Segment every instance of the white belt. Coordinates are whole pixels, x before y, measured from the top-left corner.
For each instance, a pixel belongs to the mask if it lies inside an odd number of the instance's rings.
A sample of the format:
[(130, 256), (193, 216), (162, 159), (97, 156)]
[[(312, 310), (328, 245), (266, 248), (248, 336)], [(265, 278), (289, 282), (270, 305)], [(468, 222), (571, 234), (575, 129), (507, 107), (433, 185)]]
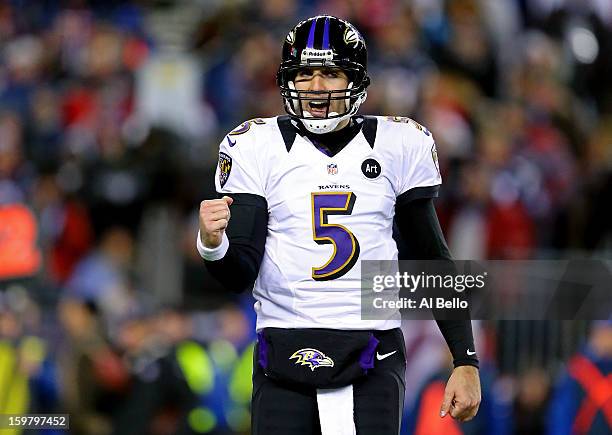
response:
[(356, 435), (356, 430), (354, 420), (354, 411), (353, 388), (352, 384), (341, 388), (329, 389), (317, 389), (317, 402), (322, 435)]

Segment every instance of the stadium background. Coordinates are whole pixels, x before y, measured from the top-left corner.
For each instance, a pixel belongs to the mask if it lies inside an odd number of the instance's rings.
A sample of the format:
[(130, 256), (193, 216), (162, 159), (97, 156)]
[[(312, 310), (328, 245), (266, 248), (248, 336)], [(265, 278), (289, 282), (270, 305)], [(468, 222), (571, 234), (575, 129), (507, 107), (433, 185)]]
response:
[[(453, 254), (460, 259), (611, 258), (612, 236), (612, 3), (605, 0), (412, 0), (317, 0), (38, 1), (0, 0), (0, 413), (69, 412), (73, 434), (249, 433), (250, 355), (254, 320), (249, 296), (227, 295), (210, 280), (194, 247), (199, 202), (214, 195), (213, 181), (217, 145), (225, 133), (246, 119), (282, 114), (281, 100), (274, 80), (284, 35), (298, 20), (322, 12), (351, 20), (363, 33), (368, 44), (372, 85), (361, 113), (408, 116), (429, 127), (436, 139), (444, 183), (437, 209)], [(566, 377), (566, 363), (589, 339), (610, 345), (611, 323), (559, 322), (481, 322), (476, 327), (485, 399), (477, 421), (463, 426), (432, 427), (423, 433), (523, 434), (564, 433), (556, 421), (564, 409), (552, 405)], [(428, 402), (428, 386), (443, 378), (449, 364), (442, 339), (431, 322), (405, 325), (409, 366), (405, 433), (412, 433)]]

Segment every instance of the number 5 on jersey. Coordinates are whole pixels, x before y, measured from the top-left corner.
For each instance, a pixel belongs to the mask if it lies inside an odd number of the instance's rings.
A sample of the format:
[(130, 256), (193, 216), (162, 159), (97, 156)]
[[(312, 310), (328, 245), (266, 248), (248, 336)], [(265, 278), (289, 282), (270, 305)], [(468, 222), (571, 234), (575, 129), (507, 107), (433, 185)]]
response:
[(322, 267), (312, 267), (312, 279), (320, 281), (336, 279), (347, 273), (354, 265), (359, 257), (360, 249), (358, 241), (352, 232), (342, 225), (328, 223), (328, 216), (333, 215), (348, 215), (352, 213), (356, 197), (353, 192), (317, 192), (311, 194), (313, 239), (318, 244), (332, 244), (334, 248), (332, 256)]

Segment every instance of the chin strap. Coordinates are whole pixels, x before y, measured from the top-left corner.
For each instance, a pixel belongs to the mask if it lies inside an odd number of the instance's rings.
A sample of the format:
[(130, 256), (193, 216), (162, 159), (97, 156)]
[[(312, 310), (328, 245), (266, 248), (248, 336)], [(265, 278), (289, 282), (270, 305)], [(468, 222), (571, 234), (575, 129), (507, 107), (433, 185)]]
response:
[(340, 122), (346, 118), (345, 116), (331, 119), (323, 119), (309, 118), (305, 119), (300, 117), (300, 120), (307, 130), (313, 133), (318, 134), (328, 133), (332, 131), (337, 127)]

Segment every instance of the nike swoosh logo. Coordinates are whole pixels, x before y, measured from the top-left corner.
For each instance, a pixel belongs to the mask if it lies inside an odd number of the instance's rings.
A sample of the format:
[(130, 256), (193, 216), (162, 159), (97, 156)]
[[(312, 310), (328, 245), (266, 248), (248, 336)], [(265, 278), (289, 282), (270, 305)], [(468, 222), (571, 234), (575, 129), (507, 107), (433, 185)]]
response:
[(466, 352), (468, 356), (471, 356), (476, 354), (476, 352), (474, 351), (470, 351), (469, 348)]
[(230, 136), (227, 136), (227, 140), (229, 144), (230, 147), (234, 147), (232, 146), (236, 145), (236, 140), (232, 141), (231, 140), (229, 137)]
[(385, 354), (382, 355), (377, 352), (376, 355), (377, 360), (382, 360), (396, 353), (397, 351), (398, 350)]

